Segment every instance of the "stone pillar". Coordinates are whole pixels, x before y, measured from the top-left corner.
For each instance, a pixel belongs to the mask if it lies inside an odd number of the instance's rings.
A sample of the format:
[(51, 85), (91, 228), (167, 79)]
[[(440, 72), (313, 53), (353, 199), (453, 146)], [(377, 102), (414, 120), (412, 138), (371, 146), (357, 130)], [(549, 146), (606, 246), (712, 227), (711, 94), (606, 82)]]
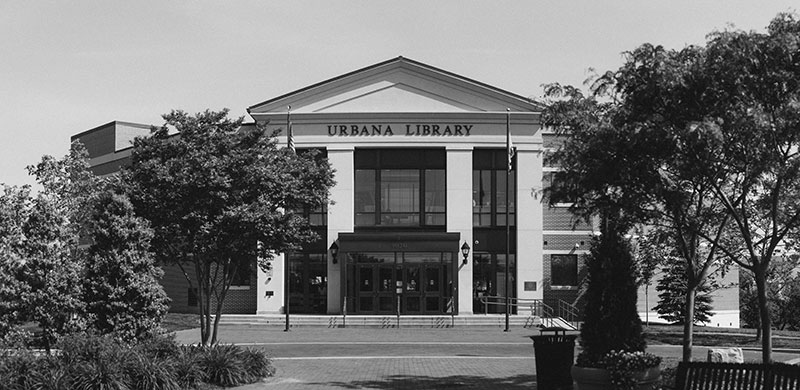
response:
[(462, 264), (463, 258), (459, 251), (456, 256), (457, 268), (457, 290), (455, 294), (459, 314), (472, 314), (473, 267), (472, 254), (475, 246), (473, 240), (472, 227), (472, 146), (453, 145), (447, 147), (447, 181), (446, 185), (447, 191), (447, 232), (460, 233), (459, 248), (466, 242), (472, 248), (466, 265)]
[[(517, 245), (517, 284), (518, 298), (525, 299), (543, 299), (543, 212), (542, 191), (542, 162), (541, 143), (536, 144), (526, 144), (517, 146), (517, 164), (518, 168), (517, 181)], [(529, 288), (527, 292), (525, 288), (525, 282), (528, 282)], [(532, 290), (532, 282), (536, 283), (536, 289)]]
[[(354, 147), (337, 145), (328, 148), (328, 159), (331, 165), (335, 170), (335, 185), (331, 190), (331, 203), (328, 208), (327, 247), (330, 248), (331, 244), (338, 238), (338, 234), (342, 232), (353, 232), (354, 226)], [(343, 274), (346, 262), (346, 253), (339, 253), (337, 264), (333, 263), (328, 250), (327, 272), (328, 276), (327, 305), (327, 313), (332, 314), (338, 314), (342, 313)]]
[(256, 298), (257, 304), (256, 314), (276, 314), (283, 313), (284, 268), (284, 255), (280, 254), (271, 260), (272, 266), (272, 270), (268, 272), (263, 271), (257, 266)]

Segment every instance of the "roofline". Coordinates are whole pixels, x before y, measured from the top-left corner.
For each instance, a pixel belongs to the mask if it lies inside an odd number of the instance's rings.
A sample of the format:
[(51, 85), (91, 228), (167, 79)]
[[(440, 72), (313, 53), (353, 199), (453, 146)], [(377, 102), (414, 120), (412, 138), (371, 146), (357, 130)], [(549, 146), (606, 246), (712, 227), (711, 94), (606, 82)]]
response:
[(417, 61), (401, 56), (394, 58), (352, 71), (311, 85), (250, 106), (246, 110), (248, 114), (252, 115), (251, 110), (256, 107), (271, 103), (321, 86), (342, 79), (395, 62), (405, 61), (411, 64), (418, 66), (456, 78), (509, 96), (526, 102), (539, 108), (545, 108), (542, 104), (526, 97), (514, 93), (470, 78), (448, 71)]
[(145, 129), (151, 129), (154, 125), (149, 125), (137, 123), (121, 121), (113, 120), (112, 121), (95, 127), (90, 129), (71, 136), (70, 140), (73, 141), (80, 137), (111, 125), (118, 124), (134, 127)]
[(293, 91), (265, 101), (249, 106), (246, 110), (248, 114), (251, 114), (251, 109), (256, 107), (274, 102), (290, 96), (310, 90), (323, 85), (329, 83), (366, 71), (389, 64), (390, 63), (403, 59), (403, 56), (397, 57), (359, 69), (316, 83)]

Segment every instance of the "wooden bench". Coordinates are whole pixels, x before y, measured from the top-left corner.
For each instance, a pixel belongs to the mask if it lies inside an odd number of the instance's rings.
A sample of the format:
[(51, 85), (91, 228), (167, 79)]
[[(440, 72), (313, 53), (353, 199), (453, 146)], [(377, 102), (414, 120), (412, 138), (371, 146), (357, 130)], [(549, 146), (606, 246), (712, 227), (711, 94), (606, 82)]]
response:
[(747, 363), (680, 362), (677, 369), (675, 389), (682, 390), (800, 390), (800, 366), (777, 363), (769, 364)]

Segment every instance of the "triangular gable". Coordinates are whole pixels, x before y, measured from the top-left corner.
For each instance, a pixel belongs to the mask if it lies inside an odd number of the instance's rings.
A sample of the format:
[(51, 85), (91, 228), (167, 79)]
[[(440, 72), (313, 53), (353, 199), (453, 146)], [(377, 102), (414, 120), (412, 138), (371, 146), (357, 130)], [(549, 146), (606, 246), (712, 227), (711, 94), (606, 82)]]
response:
[(249, 107), (248, 111), (251, 115), (285, 113), (288, 106), (292, 106), (292, 113), (316, 113), (435, 112), (449, 113), (458, 112), (496, 112), (505, 110), (535, 112), (541, 110), (541, 106), (521, 96), (421, 63), (402, 57), (397, 58), (367, 67)]

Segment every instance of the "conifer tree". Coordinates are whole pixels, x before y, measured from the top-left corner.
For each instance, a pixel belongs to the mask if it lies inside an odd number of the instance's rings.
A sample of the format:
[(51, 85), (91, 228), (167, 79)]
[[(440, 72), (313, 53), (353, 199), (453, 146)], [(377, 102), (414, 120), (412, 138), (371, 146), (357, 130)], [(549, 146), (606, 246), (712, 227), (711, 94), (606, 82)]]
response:
[[(687, 281), (685, 260), (675, 257), (672, 262), (662, 269), (662, 278), (658, 281), (656, 289), (659, 293), (659, 304), (654, 307), (660, 317), (672, 323), (683, 324), (686, 318), (686, 297)], [(695, 299), (694, 312), (694, 323), (708, 323), (710, 319), (712, 307), (711, 289), (705, 282), (698, 287)]]

